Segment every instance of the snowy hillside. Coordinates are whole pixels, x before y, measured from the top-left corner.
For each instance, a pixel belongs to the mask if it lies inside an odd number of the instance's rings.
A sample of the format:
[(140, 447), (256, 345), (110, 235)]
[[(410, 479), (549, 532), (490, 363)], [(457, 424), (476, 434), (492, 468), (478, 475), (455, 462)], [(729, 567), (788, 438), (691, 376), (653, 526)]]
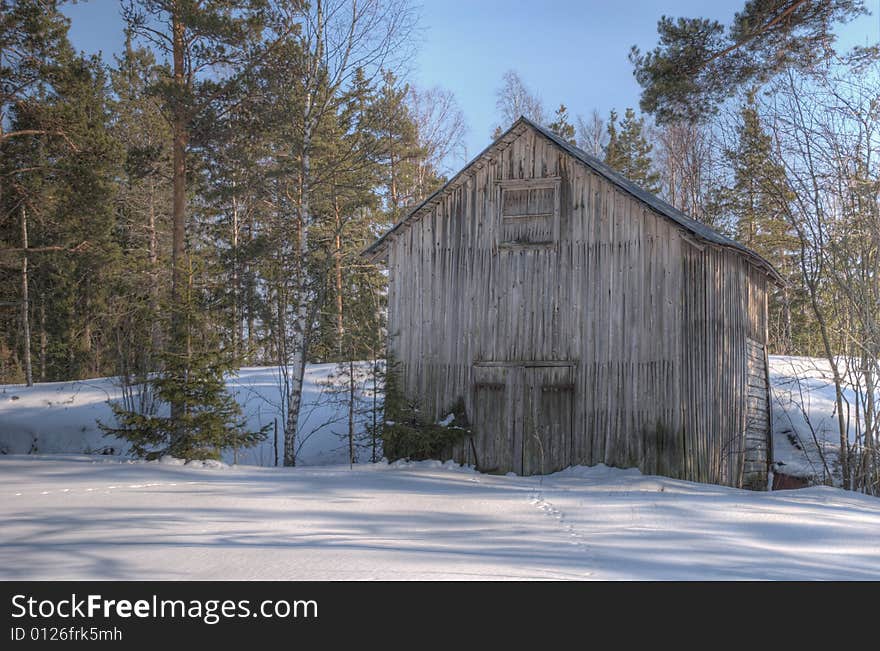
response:
[[(83, 381), (39, 384), (30, 388), (19, 385), (0, 385), (0, 452), (5, 454), (111, 453), (118, 456), (126, 454), (126, 443), (104, 437), (96, 425), (98, 420), (109, 422), (113, 419), (107, 400), (119, 398), (119, 389), (111, 378)], [(822, 450), (830, 466), (835, 462), (838, 436), (834, 406), (834, 391), (826, 361), (809, 358), (770, 356), (770, 373), (774, 405), (774, 454), (778, 469), (792, 476), (814, 477), (821, 483), (823, 476)], [(347, 431), (347, 414), (341, 397), (333, 394), (334, 378), (340, 370), (334, 363), (308, 366), (304, 394), (304, 418), (300, 428), (300, 438), (303, 442), (299, 462), (305, 466), (347, 462), (347, 444), (342, 438)], [(272, 423), (278, 416), (278, 391), (277, 369), (273, 367), (242, 368), (238, 376), (230, 379), (229, 388), (241, 405), (250, 427), (257, 428)], [(274, 448), (271, 435), (268, 441), (250, 450), (242, 450), (238, 456), (238, 464), (274, 466)], [(845, 395), (852, 404), (856, 398), (849, 390)], [(230, 464), (234, 459), (230, 451), (223, 459)]]
[[(96, 423), (115, 423), (108, 401), (120, 399), (120, 389), (113, 377), (89, 380), (38, 384), (29, 388), (22, 385), (0, 385), (0, 454), (23, 454), (100, 453), (125, 456), (127, 445), (124, 441), (104, 436)], [(304, 401), (298, 439), (302, 442), (297, 462), (307, 465), (348, 462), (348, 448), (342, 437), (348, 432), (347, 413), (339, 392), (339, 366), (334, 363), (307, 366), (303, 394)], [(249, 427), (254, 429), (273, 424), (279, 413), (279, 388), (277, 367), (243, 368), (226, 383), (241, 406)], [(276, 460), (271, 429), (268, 439), (256, 447), (239, 451), (238, 464), (272, 466)], [(279, 449), (283, 455), (282, 424), (279, 420)], [(224, 455), (224, 462), (233, 463), (234, 453), (230, 451)], [(360, 363), (361, 370), (365, 371), (368, 363)], [(372, 385), (362, 377), (368, 389)]]
[(416, 579), (796, 579), (880, 579), (880, 500), (828, 487), (761, 493), (640, 475), (638, 471), (579, 467), (541, 478), (482, 475), (450, 463), (428, 462), (285, 469), (248, 467), (218, 468), (123, 462), (106, 458), (49, 458), (32, 455), (0, 457), (0, 579)]
[[(813, 478), (817, 483), (823, 483), (827, 474), (826, 467), (834, 474), (837, 463), (840, 438), (835, 403), (835, 390), (829, 363), (824, 359), (783, 356), (771, 356), (769, 369), (773, 401), (774, 458), (777, 470), (793, 476)], [(856, 393), (848, 384), (844, 390), (844, 409), (853, 410), (844, 414), (849, 424), (849, 440), (854, 442), (856, 429)]]

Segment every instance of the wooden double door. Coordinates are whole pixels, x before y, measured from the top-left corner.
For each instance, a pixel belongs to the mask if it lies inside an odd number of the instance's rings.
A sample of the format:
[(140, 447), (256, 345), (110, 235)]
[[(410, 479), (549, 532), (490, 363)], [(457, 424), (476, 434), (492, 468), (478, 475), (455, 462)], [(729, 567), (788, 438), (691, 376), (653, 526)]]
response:
[(574, 392), (576, 367), (573, 362), (478, 362), (473, 366), (473, 411), (474, 449), (477, 466), (481, 471), (502, 473), (513, 472), (520, 475), (547, 474), (570, 466), (573, 461)]

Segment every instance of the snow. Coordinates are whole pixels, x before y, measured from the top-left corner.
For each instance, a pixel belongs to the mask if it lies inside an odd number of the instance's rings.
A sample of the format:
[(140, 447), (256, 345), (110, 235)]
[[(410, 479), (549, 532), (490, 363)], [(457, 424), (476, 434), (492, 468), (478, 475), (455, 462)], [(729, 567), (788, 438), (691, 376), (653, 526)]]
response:
[(41, 579), (315, 579), (319, 580), (458, 579), (718, 579), (880, 579), (880, 500), (826, 486), (767, 494), (642, 475), (633, 470), (576, 467), (544, 478), (483, 475), (451, 462), (408, 462), (296, 468), (214, 467), (169, 462), (126, 462), (107, 456), (8, 455), (0, 458), (0, 580)]
[[(837, 464), (840, 443), (833, 378), (829, 363), (825, 359), (787, 356), (769, 356), (769, 373), (772, 390), (773, 409), (774, 457), (777, 470), (796, 477), (809, 477), (822, 484), (827, 474), (825, 464), (833, 473)], [(845, 405), (854, 411), (848, 416), (850, 442), (855, 441), (855, 418), (856, 390), (845, 382), (843, 393)]]
[[(0, 454), (104, 453), (124, 457), (128, 450), (127, 442), (102, 434), (97, 421), (113, 424), (114, 420), (109, 401), (121, 399), (120, 388), (113, 377), (79, 381), (42, 383), (29, 387), (22, 385), (0, 385)], [(333, 363), (308, 365), (304, 378), (302, 414), (298, 436), (302, 444), (297, 461), (304, 466), (348, 462), (348, 443), (341, 438), (347, 434), (347, 415), (333, 386), (340, 367)], [(237, 375), (227, 380), (227, 386), (241, 406), (249, 427), (256, 430), (278, 418), (279, 456), (283, 455), (283, 423), (279, 415), (278, 367), (241, 368)], [(271, 427), (267, 440), (255, 448), (238, 450), (237, 463), (242, 464), (272, 466), (276, 462)], [(358, 362), (361, 384), (369, 363)], [(224, 454), (224, 462), (231, 463), (237, 458), (231, 450)]]
[(437, 424), (443, 427), (449, 427), (455, 419), (455, 413), (449, 413), (442, 419), (436, 422)]

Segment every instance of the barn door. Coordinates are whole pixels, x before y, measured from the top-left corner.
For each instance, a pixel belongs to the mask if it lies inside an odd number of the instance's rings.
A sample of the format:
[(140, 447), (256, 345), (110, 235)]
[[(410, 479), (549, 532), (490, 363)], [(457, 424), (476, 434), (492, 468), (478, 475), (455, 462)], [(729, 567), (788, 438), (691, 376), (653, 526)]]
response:
[(513, 432), (508, 383), (510, 379), (509, 369), (505, 367), (475, 367), (473, 385), (474, 414), (473, 421), (473, 429), (476, 434), (473, 440), (477, 469), (483, 472), (508, 472), (513, 466), (514, 453)]
[(761, 489), (766, 487), (769, 454), (769, 434), (770, 430), (769, 393), (765, 349), (763, 344), (748, 337), (747, 342), (746, 374), (748, 387), (746, 400), (745, 461), (743, 471), (743, 486)]
[(520, 474), (527, 475), (553, 473), (571, 465), (573, 440), (573, 395), (574, 389), (573, 366), (543, 366), (539, 367), (522, 367), (521, 374), (522, 418), (517, 420), (517, 439), (522, 440), (522, 469)]
[(521, 475), (544, 474), (557, 471), (569, 466), (572, 461), (574, 390), (574, 365), (562, 363), (512, 363), (488, 362), (474, 365), (473, 385), (475, 446), (478, 469), (484, 472), (514, 472)]

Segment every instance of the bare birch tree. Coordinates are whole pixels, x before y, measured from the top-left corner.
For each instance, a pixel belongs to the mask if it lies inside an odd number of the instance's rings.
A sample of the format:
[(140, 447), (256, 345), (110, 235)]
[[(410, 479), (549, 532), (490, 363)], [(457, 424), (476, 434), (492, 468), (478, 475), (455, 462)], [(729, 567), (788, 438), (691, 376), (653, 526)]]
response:
[[(877, 493), (877, 378), (880, 347), (880, 218), (877, 207), (880, 200), (880, 109), (877, 89), (880, 85), (877, 66), (860, 74), (843, 67), (825, 66), (809, 75), (786, 74), (774, 85), (774, 101), (766, 106), (772, 117), (773, 133), (785, 168), (789, 188), (780, 189), (780, 202), (800, 242), (799, 265), (819, 337), (819, 349), (829, 366), (835, 392), (835, 410), (839, 439), (839, 470), (843, 488)], [(854, 394), (854, 405), (846, 396)]]
[(411, 115), (417, 127), (418, 142), (424, 160), (420, 161), (417, 177), (418, 191), (421, 197), (425, 195), (424, 183), (429, 172), (449, 172), (463, 164), (466, 157), (464, 138), (467, 130), (464, 115), (451, 91), (438, 87), (421, 90), (411, 86), (407, 99)]
[(384, 67), (391, 65), (406, 54), (404, 48), (412, 31), (414, 14), (405, 0), (318, 0), (304, 7), (299, 2), (285, 0), (274, 4), (281, 19), (300, 24), (298, 39), (301, 55), (301, 72), (302, 114), (298, 125), (300, 139), (290, 156), (299, 160), (299, 186), (295, 203), (296, 215), (290, 226), (299, 257), (292, 272), (294, 277), (293, 299), (287, 307), (284, 326), (289, 342), (284, 348), (286, 411), (284, 431), (284, 465), (291, 466), (296, 464), (296, 440), (311, 322), (317, 308), (316, 287), (309, 276), (307, 263), (310, 249), (310, 230), (316, 218), (312, 211), (312, 195), (316, 182), (312, 167), (317, 129), (323, 117), (339, 108), (343, 91), (350, 87), (359, 71), (368, 81), (380, 75)]
[(666, 200), (675, 207), (697, 220), (718, 227), (717, 216), (711, 207), (713, 185), (719, 177), (718, 171), (717, 148), (711, 128), (705, 125), (683, 122), (662, 125), (654, 130), (654, 139), (657, 144), (655, 164), (661, 176), (661, 183)]
[(607, 126), (605, 120), (601, 115), (597, 109), (593, 109), (588, 118), (585, 119), (581, 114), (576, 116), (576, 131), (577, 145), (586, 152), (600, 159), (604, 157), (604, 149), (608, 139)]
[(502, 85), (496, 92), (496, 107), (501, 123), (495, 130), (497, 136), (521, 116), (525, 117), (541, 125), (545, 122), (546, 116), (542, 101), (539, 96), (530, 90), (516, 71), (509, 70), (502, 76)]

